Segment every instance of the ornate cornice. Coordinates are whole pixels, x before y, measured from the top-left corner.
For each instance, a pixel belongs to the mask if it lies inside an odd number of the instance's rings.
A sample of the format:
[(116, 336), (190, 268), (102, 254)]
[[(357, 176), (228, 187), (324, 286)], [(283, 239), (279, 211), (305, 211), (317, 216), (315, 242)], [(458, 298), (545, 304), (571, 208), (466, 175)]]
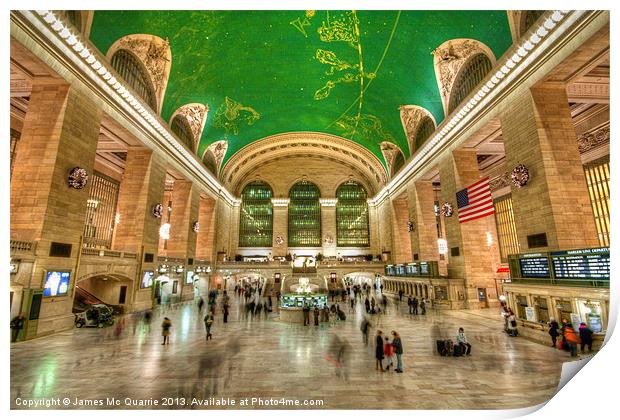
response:
[(580, 153), (584, 153), (588, 151), (610, 142), (610, 126), (606, 125), (597, 129), (581, 135), (577, 138), (577, 141)]
[(505, 172), (499, 176), (492, 179), (489, 182), (490, 187), (491, 191), (495, 191), (506, 187), (510, 187), (512, 183), (511, 178), (511, 176), (509, 172)]

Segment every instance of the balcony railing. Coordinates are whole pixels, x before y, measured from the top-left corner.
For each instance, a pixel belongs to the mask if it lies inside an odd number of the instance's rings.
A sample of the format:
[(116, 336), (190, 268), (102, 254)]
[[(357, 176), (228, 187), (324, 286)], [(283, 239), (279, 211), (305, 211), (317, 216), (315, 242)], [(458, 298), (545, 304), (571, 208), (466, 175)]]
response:
[(81, 254), (84, 256), (107, 257), (110, 258), (137, 259), (137, 254), (135, 253), (119, 251), (111, 250), (104, 250), (89, 248), (83, 248)]
[(10, 250), (11, 254), (22, 253), (34, 253), (36, 246), (36, 242), (24, 241), (14, 240), (10, 239)]

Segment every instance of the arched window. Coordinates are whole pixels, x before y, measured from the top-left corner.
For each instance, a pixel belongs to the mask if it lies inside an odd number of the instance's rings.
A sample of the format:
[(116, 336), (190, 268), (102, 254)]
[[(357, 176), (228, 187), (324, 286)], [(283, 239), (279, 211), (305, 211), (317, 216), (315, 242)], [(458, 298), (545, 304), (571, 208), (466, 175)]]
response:
[(321, 239), (321, 208), (319, 200), (320, 194), (318, 187), (313, 183), (306, 181), (301, 181), (293, 186), (289, 193), (290, 201), (288, 211), (288, 243), (289, 247), (320, 247), (322, 242)]
[(129, 85), (153, 110), (157, 110), (156, 96), (148, 76), (139, 60), (135, 55), (125, 49), (120, 49), (114, 53), (111, 59), (111, 65), (116, 71)]
[(415, 141), (415, 150), (419, 150), (426, 141), (435, 130), (435, 125), (433, 121), (430, 117), (426, 116), (422, 120), (416, 134)]
[(392, 175), (393, 177), (404, 165), (405, 161), (404, 156), (402, 152), (398, 151), (395, 158), (394, 157)]
[(239, 238), (239, 247), (272, 247), (273, 217), (273, 210), (271, 201), (273, 194), (272, 190), (268, 184), (262, 181), (254, 181), (245, 186), (241, 195)]
[(336, 192), (337, 201), (336, 212), (337, 234), (337, 247), (366, 247), (370, 246), (369, 235), (369, 222), (367, 198), (367, 194), (364, 188), (356, 182), (352, 181), (348, 181), (339, 186)]
[(190, 150), (194, 151), (194, 140), (192, 131), (187, 120), (182, 115), (178, 115), (173, 118), (171, 125), (171, 129), (177, 136)]
[(456, 109), (457, 107), (472, 91), (484, 78), (492, 68), (492, 62), (485, 54), (480, 53), (471, 57), (462, 67), (453, 85), (448, 111), (450, 113)]
[(520, 22), (520, 31), (519, 33), (521, 37), (536, 21), (537, 21), (539, 17), (543, 15), (545, 11), (543, 10), (528, 10), (522, 12), (522, 16)]

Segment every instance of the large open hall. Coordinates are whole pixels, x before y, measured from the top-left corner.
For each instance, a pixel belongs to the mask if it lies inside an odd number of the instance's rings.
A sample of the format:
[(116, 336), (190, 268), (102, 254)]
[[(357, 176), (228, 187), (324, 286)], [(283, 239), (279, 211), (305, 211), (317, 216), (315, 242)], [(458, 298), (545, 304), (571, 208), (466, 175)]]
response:
[(616, 322), (610, 292), (610, 10), (109, 10), (10, 10), (10, 158), (6, 159), (10, 253), (10, 410), (507, 410), (541, 406), (554, 397), (568, 367), (597, 357)]

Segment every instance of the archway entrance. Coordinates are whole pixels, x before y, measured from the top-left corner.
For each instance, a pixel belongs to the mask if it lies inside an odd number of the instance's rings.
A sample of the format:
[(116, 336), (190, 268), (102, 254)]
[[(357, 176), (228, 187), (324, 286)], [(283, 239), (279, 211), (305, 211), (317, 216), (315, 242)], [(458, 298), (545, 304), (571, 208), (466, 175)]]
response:
[(75, 293), (73, 305), (73, 313), (81, 312), (87, 309), (89, 305), (98, 304), (104, 304), (113, 308), (115, 313), (123, 313), (128, 311), (125, 309), (130, 307), (133, 300), (133, 280), (126, 277), (115, 274), (99, 274), (78, 281), (75, 287)]

